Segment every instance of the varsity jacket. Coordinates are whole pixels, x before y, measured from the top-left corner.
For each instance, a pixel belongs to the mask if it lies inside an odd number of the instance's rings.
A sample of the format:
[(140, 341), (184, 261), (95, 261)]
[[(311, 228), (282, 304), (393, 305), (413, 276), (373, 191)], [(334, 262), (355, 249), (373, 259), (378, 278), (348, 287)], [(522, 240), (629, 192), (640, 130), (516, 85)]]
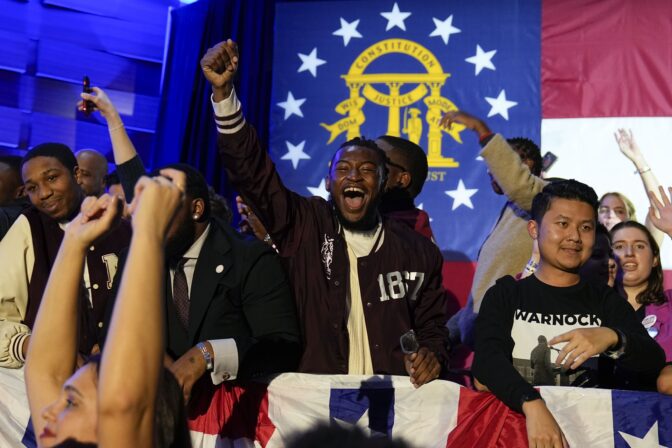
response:
[[(282, 257), (288, 260), (288, 273), (297, 307), (305, 350), (298, 370), (308, 373), (348, 374), (349, 341), (347, 327), (348, 313), (346, 299), (348, 290), (349, 264), (345, 240), (331, 203), (319, 197), (305, 198), (287, 189), (283, 184), (268, 154), (260, 146), (254, 128), (245, 122), (237, 97), (233, 91), (229, 98), (219, 103), (213, 103), (218, 130), (218, 146), (228, 177), (262, 221)], [(401, 335), (411, 329), (415, 330), (421, 346), (426, 346), (438, 356), (440, 362), (445, 363), (447, 334), (445, 329), (446, 315), (444, 309), (445, 292), (441, 285), (442, 256), (436, 246), (404, 224), (383, 217), (382, 243), (369, 255), (358, 259), (358, 274), (373, 369), (376, 374), (406, 375), (399, 340)]]
[[(59, 223), (31, 207), (16, 221), (0, 244), (0, 367), (19, 368), (25, 360), (22, 353), (22, 346), (34, 323), (51, 268), (58, 252), (64, 233)], [(92, 347), (100, 342), (105, 308), (116, 272), (119, 252), (130, 244), (131, 228), (129, 222), (123, 221), (112, 232), (89, 248), (83, 282), (82, 299), (80, 303), (80, 314), (79, 351), (89, 354)]]

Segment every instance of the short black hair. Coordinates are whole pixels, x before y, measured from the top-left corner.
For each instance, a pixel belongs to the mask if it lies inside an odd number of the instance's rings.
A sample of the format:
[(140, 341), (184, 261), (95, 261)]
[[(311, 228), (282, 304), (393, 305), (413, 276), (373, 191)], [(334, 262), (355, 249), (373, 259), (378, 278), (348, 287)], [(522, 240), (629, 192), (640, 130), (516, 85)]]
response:
[(17, 182), (17, 186), (23, 184), (21, 173), (21, 169), (22, 157), (13, 155), (2, 155), (0, 158), (0, 164), (4, 164), (8, 166), (14, 178), (15, 182)]
[(359, 137), (356, 137), (341, 144), (332, 156), (330, 164), (330, 171), (336, 155), (341, 149), (355, 146), (364, 147), (373, 150), (379, 156), (381, 163), (379, 167), (381, 178), (381, 186), (383, 186), (387, 183), (388, 171), (386, 161), (387, 161), (387, 157), (385, 153), (373, 140), (367, 139), (363, 136)]
[(67, 145), (60, 143), (44, 143), (34, 147), (26, 153), (21, 162), (21, 169), (30, 160), (37, 157), (51, 157), (56, 159), (73, 174), (77, 165), (77, 161), (75, 156), (71, 149)]
[(382, 135), (376, 140), (382, 140), (391, 145), (404, 160), (404, 167), (411, 175), (411, 182), (408, 188), (409, 192), (413, 198), (417, 197), (421, 192), (426, 180), (428, 173), (428, 165), (427, 156), (424, 150), (417, 144), (405, 139), (398, 137), (386, 135)]
[(121, 183), (120, 179), (116, 170), (115, 170), (105, 175), (105, 185), (108, 190), (112, 185), (117, 185)]
[(14, 155), (0, 155), (0, 163), (3, 163), (10, 167), (12, 170), (20, 174), (22, 161), (22, 157)]
[(550, 207), (553, 199), (559, 198), (580, 201), (589, 204), (594, 212), (594, 218), (597, 219), (597, 213), (598, 199), (594, 190), (589, 186), (573, 179), (550, 182), (544, 189), (534, 197), (531, 210), (532, 219), (540, 223), (546, 212)]
[[(208, 187), (208, 185), (202, 173), (195, 168), (187, 164), (181, 163), (174, 163), (162, 167), (161, 169), (166, 168), (173, 168), (186, 174), (186, 195), (192, 199), (202, 199), (204, 206), (204, 210), (199, 220), (200, 221), (210, 220), (211, 211)], [(160, 169), (156, 169), (150, 174), (154, 176), (160, 175)]]
[(209, 200), (211, 209), (211, 213), (214, 218), (218, 218), (227, 224), (231, 224), (233, 217), (233, 213), (227, 201), (223, 196), (219, 195), (213, 187), (209, 185), (208, 187), (209, 195)]
[(508, 138), (507, 141), (514, 150), (519, 153), (522, 159), (527, 159), (532, 160), (533, 164), (531, 171), (535, 176), (540, 176), (543, 167), (542, 162), (541, 150), (535, 142), (530, 139), (523, 137)]

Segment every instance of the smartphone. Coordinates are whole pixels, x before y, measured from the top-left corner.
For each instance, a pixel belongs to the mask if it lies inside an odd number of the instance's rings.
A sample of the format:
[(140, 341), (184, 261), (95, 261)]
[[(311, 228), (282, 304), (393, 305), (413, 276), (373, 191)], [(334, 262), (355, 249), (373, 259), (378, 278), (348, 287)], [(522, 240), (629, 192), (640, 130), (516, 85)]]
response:
[[(90, 80), (88, 76), (84, 76), (83, 79), (83, 87), (82, 91), (85, 93), (92, 93), (93, 91), (90, 84)], [(93, 112), (95, 106), (93, 102), (89, 100), (85, 100), (87, 101), (84, 101), (84, 112), (88, 115)]]
[(555, 154), (549, 151), (544, 154), (544, 155), (542, 159), (542, 172), (548, 172), (548, 171), (553, 165), (557, 160), (558, 158)]

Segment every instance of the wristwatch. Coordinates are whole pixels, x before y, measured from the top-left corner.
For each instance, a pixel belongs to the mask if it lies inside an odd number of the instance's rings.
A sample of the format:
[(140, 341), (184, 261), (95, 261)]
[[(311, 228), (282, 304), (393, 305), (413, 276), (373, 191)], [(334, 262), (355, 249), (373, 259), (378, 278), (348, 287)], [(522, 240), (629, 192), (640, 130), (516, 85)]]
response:
[(206, 370), (211, 372), (214, 368), (214, 364), (213, 359), (204, 342), (198, 342), (197, 347), (201, 352), (205, 360), (206, 364)]
[(618, 339), (614, 349), (605, 351), (604, 354), (612, 359), (617, 360), (625, 353), (627, 342), (626, 336), (618, 329), (612, 328), (616, 332)]

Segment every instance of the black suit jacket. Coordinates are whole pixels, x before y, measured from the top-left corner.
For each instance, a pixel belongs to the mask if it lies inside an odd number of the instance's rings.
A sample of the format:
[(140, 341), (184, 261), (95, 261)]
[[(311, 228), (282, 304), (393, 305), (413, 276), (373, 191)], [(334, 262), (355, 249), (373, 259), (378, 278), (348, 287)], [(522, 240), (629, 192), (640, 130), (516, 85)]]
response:
[[(200, 341), (233, 338), (237, 345), (239, 365), (237, 378), (243, 379), (273, 373), (296, 370), (301, 354), (300, 338), (294, 302), (283, 270), (276, 254), (263, 243), (245, 239), (227, 224), (212, 219), (209, 232), (198, 258), (190, 290), (189, 328), (186, 332), (179, 322), (173, 302), (170, 274), (167, 266), (165, 278), (166, 342), (168, 352), (175, 360)], [(126, 256), (120, 262), (119, 272), (123, 272)], [(115, 284), (120, 280), (122, 275), (116, 275)], [(108, 321), (113, 307), (109, 307)]]

